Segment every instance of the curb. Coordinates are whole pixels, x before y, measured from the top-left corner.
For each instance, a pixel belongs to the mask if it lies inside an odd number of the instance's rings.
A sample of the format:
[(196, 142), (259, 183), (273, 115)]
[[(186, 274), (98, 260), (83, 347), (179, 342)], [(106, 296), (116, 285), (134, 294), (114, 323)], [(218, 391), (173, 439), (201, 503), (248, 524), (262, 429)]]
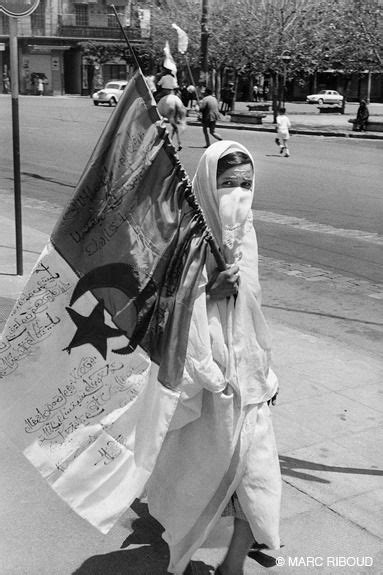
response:
[[(319, 128), (317, 129), (314, 128), (308, 129), (303, 128), (301, 129), (294, 128), (290, 130), (291, 134), (320, 136), (365, 139), (383, 139), (383, 135), (372, 133), (369, 134), (365, 132), (363, 134), (341, 131), (326, 131)], [(217, 122), (216, 127), (218, 129), (224, 129), (243, 130), (264, 132), (275, 133), (275, 127), (271, 127), (255, 125), (250, 125), (231, 123)], [(203, 127), (201, 123), (195, 120), (187, 120), (187, 125)]]

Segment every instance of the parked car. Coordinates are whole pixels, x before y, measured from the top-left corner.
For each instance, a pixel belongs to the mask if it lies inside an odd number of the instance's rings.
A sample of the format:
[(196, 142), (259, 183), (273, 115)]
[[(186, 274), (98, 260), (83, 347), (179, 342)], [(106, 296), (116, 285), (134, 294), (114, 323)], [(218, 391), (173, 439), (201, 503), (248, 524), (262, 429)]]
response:
[(107, 83), (104, 88), (96, 92), (92, 96), (94, 105), (104, 104), (108, 104), (110, 106), (115, 106), (122, 94), (127, 84), (127, 80), (115, 80)]
[(316, 94), (308, 95), (306, 98), (306, 103), (312, 104), (316, 104), (316, 103), (320, 105), (325, 104), (336, 104), (341, 105), (343, 100), (343, 96), (337, 91), (333, 90), (321, 90)]

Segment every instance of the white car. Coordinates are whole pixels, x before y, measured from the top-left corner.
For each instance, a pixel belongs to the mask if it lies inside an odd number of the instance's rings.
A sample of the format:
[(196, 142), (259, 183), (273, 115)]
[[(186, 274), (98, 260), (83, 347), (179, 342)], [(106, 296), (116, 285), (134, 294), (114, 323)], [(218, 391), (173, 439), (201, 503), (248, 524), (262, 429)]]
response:
[(337, 91), (333, 90), (321, 90), (316, 94), (308, 95), (306, 98), (306, 103), (312, 104), (316, 104), (316, 103), (320, 105), (325, 104), (336, 104), (341, 105), (343, 100), (343, 96)]
[(125, 80), (115, 80), (107, 83), (104, 88), (96, 92), (92, 96), (94, 105), (104, 104), (108, 104), (110, 106), (115, 106), (122, 94), (128, 82)]

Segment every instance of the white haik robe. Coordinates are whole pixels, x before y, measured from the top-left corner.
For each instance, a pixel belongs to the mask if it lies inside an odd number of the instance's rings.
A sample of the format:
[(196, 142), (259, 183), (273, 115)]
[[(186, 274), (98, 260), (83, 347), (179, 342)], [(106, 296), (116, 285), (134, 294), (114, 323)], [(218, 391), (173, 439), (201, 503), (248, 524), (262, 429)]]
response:
[[(199, 164), (193, 184), (196, 195), (212, 231), (225, 254), (240, 267), (240, 285), (237, 297), (213, 302), (207, 300), (205, 292), (207, 277), (205, 273), (194, 308), (190, 330), (187, 356), (179, 401), (147, 487), (149, 511), (165, 528), (164, 537), (170, 548), (170, 573), (183, 573), (194, 552), (199, 548), (221, 515), (230, 498), (235, 491), (257, 542), (272, 548), (279, 548), (279, 517), (281, 482), (277, 451), (267, 402), (277, 391), (277, 379), (269, 367), (270, 351), (270, 337), (260, 306), (260, 289), (258, 279), (258, 250), (251, 212), (232, 242), (222, 243), (221, 223), (217, 217), (216, 166), (219, 157), (235, 150), (248, 151), (239, 144), (232, 142), (220, 142), (207, 149)], [(207, 271), (211, 271), (216, 265), (213, 259), (207, 263)]]

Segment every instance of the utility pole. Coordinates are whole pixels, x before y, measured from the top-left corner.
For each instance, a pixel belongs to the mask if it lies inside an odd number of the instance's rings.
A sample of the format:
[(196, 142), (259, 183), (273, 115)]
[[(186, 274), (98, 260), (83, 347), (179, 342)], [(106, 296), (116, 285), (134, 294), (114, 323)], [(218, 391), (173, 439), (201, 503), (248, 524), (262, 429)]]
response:
[(18, 59), (18, 49), (17, 26), (18, 21), (16, 17), (9, 17), (9, 29), (10, 37), (9, 41), (11, 72), (11, 90), (12, 112), (13, 153), (14, 181), (14, 198), (15, 220), (16, 244), (16, 261), (17, 275), (23, 276), (23, 257), (22, 234), (22, 216), (21, 193), (20, 145), (19, 120), (19, 102), (18, 98), (19, 92), (18, 74), (19, 76)]
[(2, 0), (0, 3), (0, 13), (6, 14), (9, 18), (9, 44), (11, 76), (12, 125), (13, 141), (14, 192), (15, 221), (16, 241), (16, 261), (17, 275), (23, 276), (22, 222), (21, 189), (20, 152), (19, 117), (19, 78), (17, 24), (19, 18), (32, 14), (38, 6), (40, 0), (19, 0), (16, 2), (13, 0)]
[(367, 91), (366, 100), (367, 104), (370, 104), (371, 90), (371, 72), (369, 69), (367, 79)]
[(201, 84), (207, 84), (208, 68), (208, 38), (209, 36), (207, 24), (208, 18), (208, 0), (202, 0), (201, 30), (200, 60), (200, 77), (199, 79)]
[(285, 50), (282, 54), (281, 58), (283, 63), (283, 84), (282, 103), (283, 107), (285, 107), (286, 101), (286, 89), (287, 71), (287, 67), (291, 60), (291, 57), (288, 51)]

